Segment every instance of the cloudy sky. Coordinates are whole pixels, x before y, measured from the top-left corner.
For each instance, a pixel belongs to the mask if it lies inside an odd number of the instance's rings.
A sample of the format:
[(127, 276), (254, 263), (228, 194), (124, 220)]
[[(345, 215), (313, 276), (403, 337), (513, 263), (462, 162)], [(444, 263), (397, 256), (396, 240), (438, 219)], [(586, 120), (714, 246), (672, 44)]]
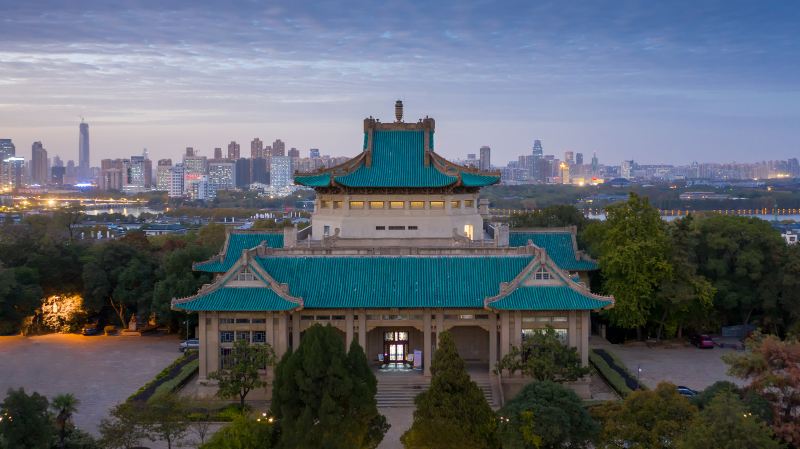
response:
[(235, 139), (249, 155), (249, 141), (257, 136), (268, 143), (279, 137), (305, 154), (311, 146), (330, 154), (355, 155), (360, 149), (363, 118), (370, 115), (391, 121), (395, 99), (404, 99), (407, 121), (428, 115), (437, 119), (437, 151), (454, 159), (490, 144), (495, 165), (529, 152), (533, 139), (542, 139), (546, 153), (597, 152), (602, 163), (616, 163), (629, 157), (643, 163), (780, 159), (800, 156), (800, 4), (793, 1), (570, 1), (336, 2), (295, 0), (290, 2), (133, 0), (30, 1), (0, 0), (0, 136), (13, 138), (20, 154), (28, 157), (32, 141), (41, 139), (51, 155), (77, 160), (78, 124), (82, 115), (91, 125), (92, 165), (107, 157), (126, 157), (147, 147), (152, 158), (177, 157), (187, 145), (207, 154)]

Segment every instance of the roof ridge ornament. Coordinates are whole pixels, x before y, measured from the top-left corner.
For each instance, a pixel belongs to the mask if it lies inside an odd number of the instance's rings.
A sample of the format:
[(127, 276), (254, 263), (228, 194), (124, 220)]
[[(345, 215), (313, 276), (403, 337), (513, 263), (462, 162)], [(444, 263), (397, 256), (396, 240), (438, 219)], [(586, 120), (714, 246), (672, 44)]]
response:
[(403, 121), (403, 103), (401, 100), (397, 100), (395, 104), (395, 110), (396, 122), (398, 123), (402, 123)]

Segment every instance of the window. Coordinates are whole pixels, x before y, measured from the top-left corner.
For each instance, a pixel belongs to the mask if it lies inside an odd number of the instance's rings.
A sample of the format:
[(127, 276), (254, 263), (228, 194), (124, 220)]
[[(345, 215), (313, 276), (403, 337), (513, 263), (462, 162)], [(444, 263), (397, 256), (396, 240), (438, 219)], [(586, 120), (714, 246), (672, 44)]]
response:
[(430, 208), (433, 209), (444, 209), (444, 201), (431, 201), (430, 204)]
[(464, 207), (467, 208), (473, 208), (474, 206), (474, 200), (464, 200)]
[(240, 324), (248, 324), (250, 323), (250, 319), (248, 318), (237, 318), (235, 321), (235, 323)]
[(250, 321), (254, 324), (262, 324), (266, 323), (266, 319), (262, 318), (255, 318)]
[(341, 209), (343, 206), (343, 201), (333, 201), (333, 209)]
[(391, 230), (405, 230), (405, 226), (389, 226), (388, 229)]
[(323, 230), (323, 235), (325, 236), (329, 236), (330, 234), (330, 225), (324, 225)]
[(384, 230), (387, 228), (384, 226), (376, 226), (375, 229), (378, 230)]
[(406, 332), (399, 331), (397, 332), (385, 332), (384, 337), (384, 341), (408, 341), (408, 333)]
[(220, 369), (222, 370), (230, 368), (233, 365), (232, 348), (228, 348), (222, 347), (220, 350)]
[(236, 339), (237, 341), (241, 340), (250, 341), (250, 331), (236, 331)]
[[(522, 339), (524, 340), (531, 337), (537, 333), (542, 333), (546, 330), (543, 328), (539, 328), (537, 329), (522, 329)], [(559, 340), (562, 344), (566, 345), (568, 341), (568, 334), (566, 329), (554, 329), (555, 333)]]
[(350, 201), (349, 205), (350, 209), (364, 209), (364, 202), (362, 201)]
[(549, 271), (543, 266), (540, 266), (535, 273), (535, 280), (548, 280), (553, 279), (553, 277)]
[(369, 204), (369, 208), (372, 209), (384, 209), (385, 205), (385, 202), (383, 201), (370, 201)]
[(410, 209), (424, 209), (425, 207), (425, 202), (423, 201), (410, 201), (409, 204)]
[(234, 323), (234, 319), (232, 318), (220, 318), (219, 320), (219, 324), (230, 324)]
[(320, 203), (320, 208), (322, 209), (326, 209), (331, 207), (331, 201), (327, 200), (321, 200)]
[(240, 281), (253, 281), (255, 280), (255, 276), (253, 272), (251, 271), (249, 267), (243, 267), (236, 275), (235, 280)]
[(312, 315), (302, 315), (301, 317), (301, 321), (312, 321), (314, 320), (314, 316)]
[(413, 225), (411, 225), (406, 229), (411, 230), (418, 230), (418, 227)]
[(266, 332), (264, 331), (254, 331), (253, 333), (252, 342), (255, 343), (266, 343)]
[(318, 315), (314, 318), (318, 321), (326, 321), (330, 320), (330, 315)]
[(220, 343), (230, 343), (234, 341), (234, 332), (232, 331), (220, 331)]
[(565, 316), (555, 316), (557, 317), (553, 317), (552, 320), (554, 322), (567, 322), (568, 320), (569, 319)]
[(404, 209), (405, 205), (405, 202), (403, 201), (390, 201), (389, 205), (390, 209)]
[(333, 320), (345, 320), (345, 316), (341, 315), (334, 315), (330, 318)]
[(454, 200), (452, 201), (451, 202), (451, 208), (454, 209), (460, 209), (461, 203), (459, 200)]

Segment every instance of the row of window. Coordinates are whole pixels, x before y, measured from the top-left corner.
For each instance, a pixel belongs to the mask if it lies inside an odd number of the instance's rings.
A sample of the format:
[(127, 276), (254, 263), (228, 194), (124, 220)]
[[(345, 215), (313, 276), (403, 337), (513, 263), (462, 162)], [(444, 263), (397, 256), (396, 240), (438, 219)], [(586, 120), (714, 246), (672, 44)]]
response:
[[(235, 364), (235, 360), (233, 356), (233, 352), (232, 348), (228, 347), (221, 347), (220, 349), (219, 366), (221, 370), (232, 368)], [(266, 363), (259, 368), (264, 369), (267, 369)]]
[[(567, 316), (530, 316), (528, 317), (522, 317), (522, 323), (529, 323), (534, 322), (543, 323), (556, 323), (569, 321)], [(423, 315), (407, 315), (400, 314), (396, 315), (367, 315), (367, 320), (423, 320)], [(267, 321), (263, 318), (219, 318), (219, 324), (263, 324)], [(301, 315), (301, 321), (343, 321), (347, 318), (343, 315)], [(445, 314), (444, 320), (489, 320), (489, 314), (461, 314), (457, 315)], [(221, 331), (220, 334), (231, 334), (229, 342), (233, 342), (233, 332), (244, 335), (251, 331)], [(254, 331), (254, 334), (263, 334), (263, 331)], [(354, 320), (358, 319), (358, 315), (354, 315)], [(226, 341), (221, 338), (222, 343)], [(253, 342), (258, 341), (254, 339)]]
[(266, 343), (266, 331), (220, 331), (220, 343), (230, 343), (240, 340), (244, 340), (253, 343)]
[[(445, 209), (445, 201), (416, 201), (357, 201), (349, 201), (349, 209), (364, 209), (368, 207), (370, 209), (393, 209), (398, 210), (407, 208), (416, 210), (425, 209), (428, 202), (428, 209)], [(338, 200), (320, 200), (320, 209), (341, 209), (345, 202)], [(452, 209), (460, 209), (462, 205), (462, 201), (458, 200), (453, 200), (449, 202)], [(463, 200), (463, 204), (464, 208), (474, 208), (474, 200)]]
[(414, 225), (404, 226), (391, 225), (389, 226), (376, 226), (375, 229), (379, 231), (387, 230), (387, 227), (389, 231), (399, 230), (418, 230), (418, 226)]
[(266, 323), (266, 319), (264, 318), (223, 318), (219, 318), (219, 324), (262, 324)]
[[(543, 333), (545, 330), (545, 328), (540, 328), (530, 329), (522, 328), (522, 339), (524, 340), (527, 338), (531, 337), (537, 333)], [(556, 335), (561, 343), (565, 345), (568, 343), (568, 333), (566, 329), (554, 329)]]

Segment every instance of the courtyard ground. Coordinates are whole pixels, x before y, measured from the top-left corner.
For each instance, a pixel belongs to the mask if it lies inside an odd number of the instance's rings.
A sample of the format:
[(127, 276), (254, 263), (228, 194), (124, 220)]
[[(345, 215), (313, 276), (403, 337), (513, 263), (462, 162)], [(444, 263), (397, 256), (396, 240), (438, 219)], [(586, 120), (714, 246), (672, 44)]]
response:
[(74, 334), (53, 334), (33, 337), (0, 337), (0, 397), (4, 397), (8, 388), (24, 387), (27, 393), (35, 391), (46, 396), (50, 399), (59, 393), (73, 393), (81, 402), (74, 417), (75, 425), (96, 435), (99, 421), (107, 415), (108, 410), (131, 395), (179, 356), (177, 336), (145, 336), (141, 337), (97, 336), (88, 337)]
[(590, 348), (601, 348), (611, 351), (625, 364), (632, 375), (636, 376), (637, 368), (641, 368), (640, 379), (643, 384), (650, 388), (655, 387), (659, 382), (667, 381), (677, 385), (682, 385), (697, 390), (701, 390), (718, 381), (725, 380), (733, 382), (739, 385), (745, 385), (741, 380), (727, 375), (727, 366), (721, 359), (722, 355), (736, 350), (728, 348), (699, 349), (693, 346), (681, 343), (653, 347), (649, 347), (642, 343), (626, 344), (612, 344), (599, 337), (594, 336), (590, 338)]

